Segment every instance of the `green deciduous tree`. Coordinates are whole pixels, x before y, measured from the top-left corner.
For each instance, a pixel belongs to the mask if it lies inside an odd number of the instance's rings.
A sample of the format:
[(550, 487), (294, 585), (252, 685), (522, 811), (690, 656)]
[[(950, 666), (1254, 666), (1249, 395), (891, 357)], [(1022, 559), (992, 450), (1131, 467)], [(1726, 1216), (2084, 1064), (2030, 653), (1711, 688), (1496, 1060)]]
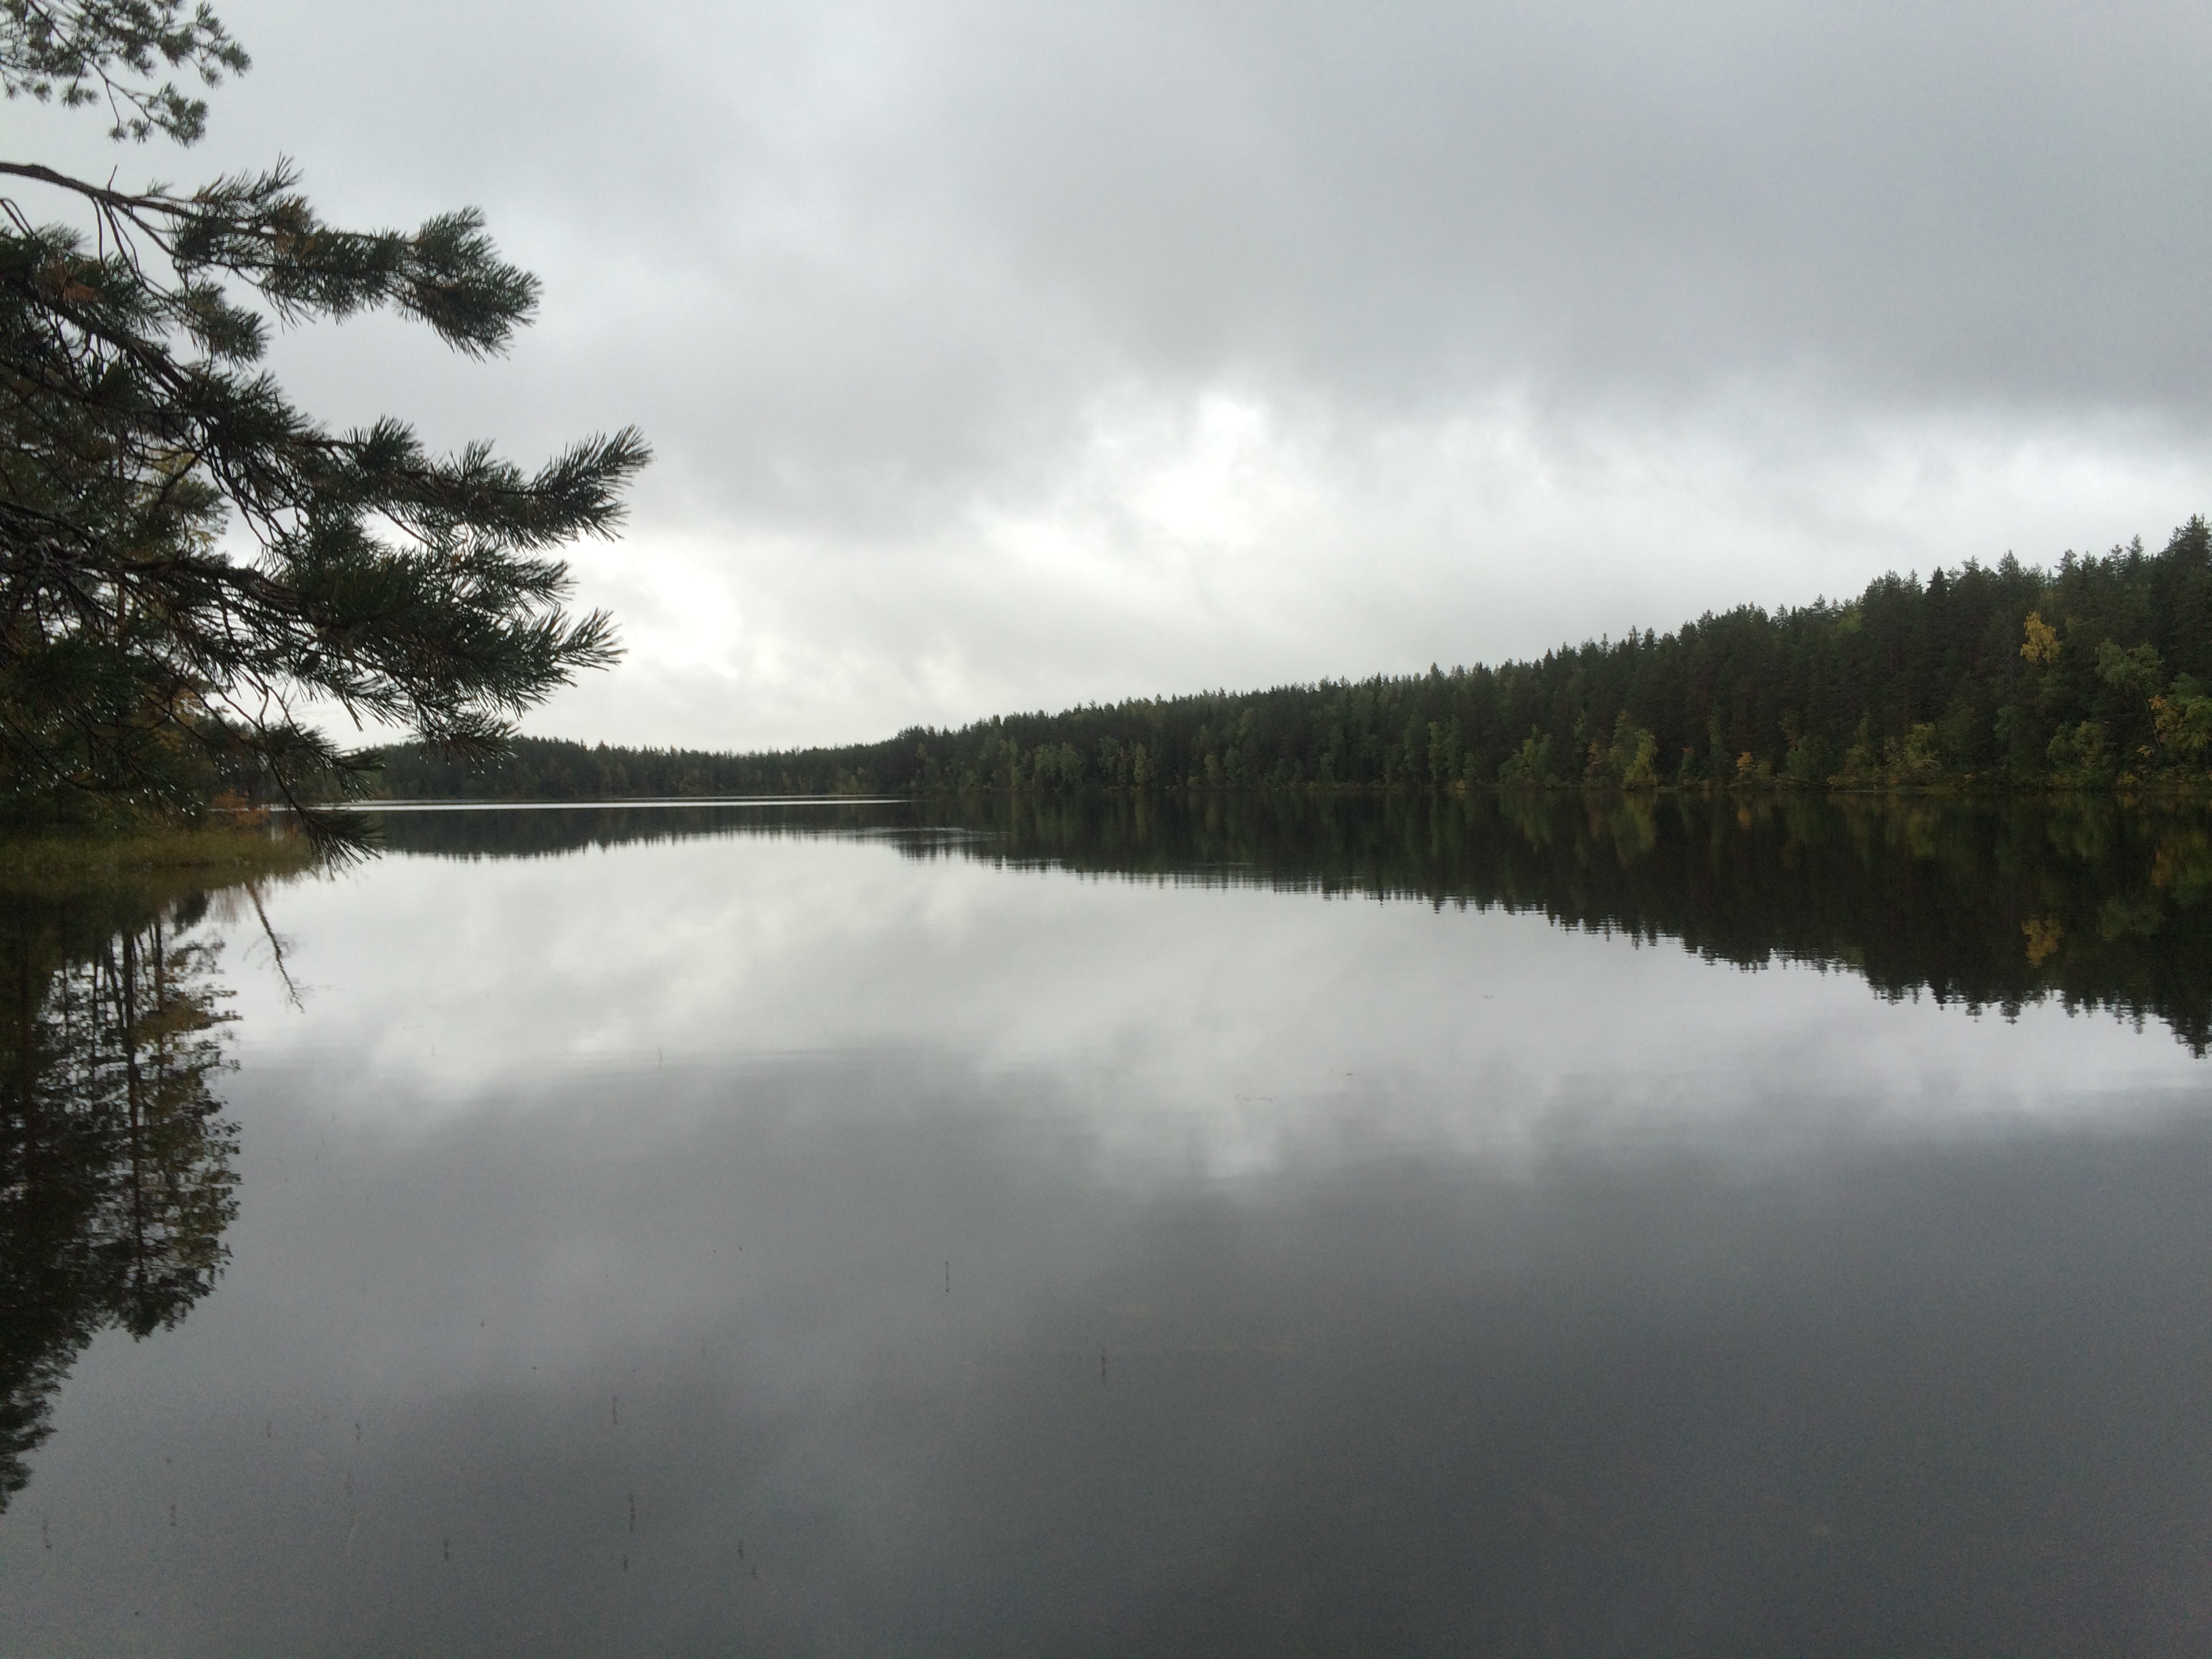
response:
[[(617, 524), (622, 489), (649, 454), (634, 429), (586, 440), (531, 471), (479, 445), (433, 455), (400, 420), (335, 432), (295, 408), (261, 364), (270, 328), (391, 307), (471, 357), (499, 353), (536, 308), (535, 279), (500, 258), (473, 211), (438, 215), (413, 232), (341, 230), (320, 220), (287, 163), (180, 191), (157, 183), (129, 191), (8, 158), (0, 176), (39, 191), (73, 222), (48, 223), (11, 197), (0, 201), (0, 796), (15, 805), (94, 802), (186, 810), (228, 784), (305, 806), (360, 783), (362, 766), (312, 723), (317, 707), (406, 729), (443, 750), (471, 757), (498, 751), (520, 711), (617, 652), (608, 617), (566, 610), (572, 581), (555, 549)], [(116, 138), (194, 140), (204, 127), (204, 102), (153, 78), (163, 65), (212, 83), (247, 61), (208, 9), (173, 0), (0, 0), (0, 82), (9, 96), (107, 106)], [(310, 812), (311, 828), (340, 834), (337, 821)]]

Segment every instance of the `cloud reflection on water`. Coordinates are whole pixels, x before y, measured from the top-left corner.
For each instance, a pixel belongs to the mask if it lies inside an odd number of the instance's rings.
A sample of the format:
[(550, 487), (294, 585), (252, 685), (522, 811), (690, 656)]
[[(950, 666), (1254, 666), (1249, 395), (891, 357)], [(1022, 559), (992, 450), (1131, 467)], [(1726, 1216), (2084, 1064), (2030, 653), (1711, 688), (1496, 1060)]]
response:
[(1857, 976), (1789, 966), (1756, 974), (1513, 915), (911, 860), (883, 842), (730, 837), (481, 864), (399, 857), (273, 897), (304, 1012), (234, 943), (242, 1207), (222, 1291), (157, 1344), (98, 1343), (64, 1393), (28, 1503), (0, 1522), (0, 1605), (23, 1652), (681, 1651), (1207, 1652), (1364, 1644), (1397, 1651), (2200, 1651), (2207, 1592), (2198, 1518), (2212, 1458), (2212, 1145), (2202, 1063), (2166, 1034), (2032, 1006), (2015, 1023), (1873, 996)]

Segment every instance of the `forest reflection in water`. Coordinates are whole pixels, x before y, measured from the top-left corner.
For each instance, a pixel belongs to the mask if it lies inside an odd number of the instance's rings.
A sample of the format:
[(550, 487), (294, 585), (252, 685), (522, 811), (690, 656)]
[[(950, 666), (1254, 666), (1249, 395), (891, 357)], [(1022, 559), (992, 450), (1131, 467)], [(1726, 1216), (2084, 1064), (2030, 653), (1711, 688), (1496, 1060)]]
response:
[[(2204, 1103), (2206, 815), (2090, 803), (1246, 798), (390, 812), (385, 860), (269, 896), (273, 935), (248, 894), (71, 892), (0, 909), (11, 1009), (0, 1325), (10, 1448), (33, 1479), (0, 1522), (0, 1624), (22, 1654), (877, 1652), (2199, 1653), (2212, 1638), (2203, 1496), (2212, 1486), (2212, 1133)], [(1258, 1155), (1216, 1159), (1197, 1141), (1240, 1121), (1273, 1136)], [(261, 954), (284, 937), (301, 1003)], [(1159, 1102), (1195, 1070), (1190, 1111)]]
[(211, 1287), (227, 1256), (222, 1232), (236, 1214), (235, 1140), (211, 1081), (225, 1066), (222, 1000), (212, 944), (193, 932), (210, 904), (204, 893), (168, 894), (138, 885), (0, 894), (0, 986), (7, 1002), (0, 1034), (0, 1510), (29, 1480), (28, 1455), (47, 1437), (52, 1401), (73, 1361), (100, 1330), (117, 1327), (141, 1338), (176, 1324)]
[(2164, 1024), (2199, 1055), (2212, 1047), (2212, 802), (2121, 802), (2105, 796), (1997, 798), (1522, 794), (1483, 791), (1460, 796), (1320, 797), (1291, 793), (1091, 798), (978, 796), (825, 811), (818, 806), (553, 809), (519, 814), (475, 811), (386, 814), (384, 833), (393, 849), (439, 855), (513, 857), (722, 834), (891, 836), (902, 853), (1101, 875), (1399, 898), (1539, 914), (1559, 925), (1680, 942), (1709, 959), (1749, 966), (1788, 960), (1850, 970), (1889, 998), (1917, 994), (2009, 1013), (2045, 1000)]

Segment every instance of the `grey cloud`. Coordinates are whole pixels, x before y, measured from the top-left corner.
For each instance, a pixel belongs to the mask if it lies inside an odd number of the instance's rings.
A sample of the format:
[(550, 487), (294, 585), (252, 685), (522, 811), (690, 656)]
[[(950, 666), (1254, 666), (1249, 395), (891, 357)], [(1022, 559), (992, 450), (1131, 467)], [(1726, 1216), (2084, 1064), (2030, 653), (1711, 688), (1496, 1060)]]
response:
[[(545, 7), (521, 33), (507, 9), (396, 8), (342, 42), (320, 18), (241, 13), (241, 32), (265, 35), (269, 95), (238, 126), (275, 139), (312, 98), (324, 173), (348, 196), (399, 210), (454, 193), (491, 200), (510, 238), (557, 255), (551, 319), (586, 290), (596, 312), (578, 344), (604, 386), (629, 368), (674, 414), (711, 421), (727, 460), (766, 486), (865, 466), (957, 468), (1117, 376), (1177, 383), (1224, 377), (1404, 408), (1449, 402), (1502, 378), (1567, 398), (1603, 390), (1674, 399), (1741, 375), (1809, 378), (1855, 398), (2138, 406), (2199, 414), (2206, 368), (2195, 293), (2212, 234), (2199, 210), (2212, 171), (2202, 83), (2212, 30), (2191, 9), (1632, 7), (1176, 5), (1131, 3), (1042, 10), (993, 4), (666, 9), (614, 29), (599, 9)], [(362, 70), (329, 84), (338, 52)]]
[[(504, 363), (463, 364), (389, 319), (289, 336), (276, 366), (310, 409), (342, 422), (405, 412), (441, 443), (489, 434), (522, 457), (631, 421), (658, 446), (623, 550), (584, 561), (586, 599), (615, 606), (637, 648), (628, 667), (544, 710), (549, 731), (708, 744), (836, 740), (1017, 707), (1494, 657), (1730, 605), (1853, 590), (1878, 571), (2157, 536), (2212, 499), (2197, 272), (2208, 268), (2211, 21), (2182, 7), (1318, 5), (1131, 0), (1046, 9), (966, 0), (603, 8), (399, 1), (359, 15), (240, 0), (224, 9), (258, 67), (219, 94), (204, 150), (119, 157), (182, 179), (293, 154), (334, 217), (387, 223), (469, 202), (546, 285), (544, 316)], [(1212, 482), (1237, 511), (1168, 521), (1140, 507), (1223, 401), (1258, 412), (1263, 436)], [(69, 141), (87, 167), (117, 160), (82, 122)]]
[(1026, 267), (1081, 291), (1117, 336), (1178, 361), (1250, 358), (1329, 381), (1447, 392), (1459, 375), (1504, 372), (1568, 382), (1650, 377), (1680, 390), (1714, 372), (1812, 364), (1851, 383), (1936, 395), (2197, 403), (2202, 368), (2188, 273), (2203, 264), (2207, 118), (2197, 97), (2209, 45), (2202, 15), (2179, 9), (2101, 14), (2074, 7), (1787, 9), (1711, 5), (1691, 8), (1116, 8), (1047, 41), (979, 26), (948, 60), (939, 114), (950, 195)]

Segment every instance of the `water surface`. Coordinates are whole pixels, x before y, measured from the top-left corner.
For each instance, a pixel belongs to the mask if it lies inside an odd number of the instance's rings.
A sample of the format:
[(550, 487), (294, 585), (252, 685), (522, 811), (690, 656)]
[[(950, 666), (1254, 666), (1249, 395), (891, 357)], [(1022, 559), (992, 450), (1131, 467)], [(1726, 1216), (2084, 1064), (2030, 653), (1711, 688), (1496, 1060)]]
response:
[(2204, 1060), (2212, 865), (2202, 811), (1492, 800), (1235, 800), (393, 814), (386, 857), (334, 878), (228, 894), (23, 896), (14, 902), (3, 1436), (24, 1480), (0, 1517), (0, 1613), (11, 1653), (2201, 1653), (2212, 1638), (2212, 1128)]

